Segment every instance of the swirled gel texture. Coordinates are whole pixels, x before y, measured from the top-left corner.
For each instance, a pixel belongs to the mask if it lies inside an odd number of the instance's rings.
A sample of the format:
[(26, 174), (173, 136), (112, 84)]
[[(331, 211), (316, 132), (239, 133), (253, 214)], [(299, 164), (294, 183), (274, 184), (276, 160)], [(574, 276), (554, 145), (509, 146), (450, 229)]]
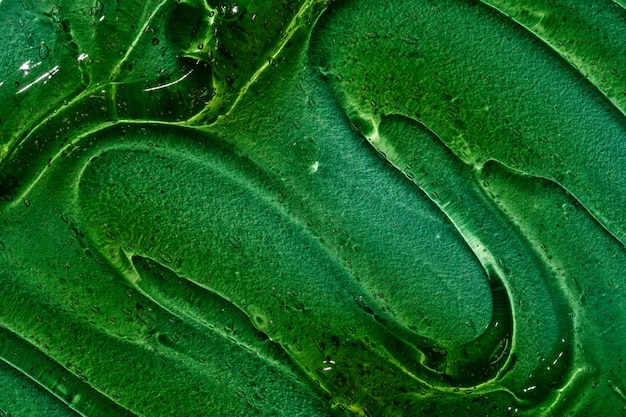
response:
[(187, 0), (111, 1), (0, 1), (2, 51), (0, 55), (0, 226), (0, 416), (208, 416), (514, 416), (626, 416), (626, 379), (623, 368), (624, 284), (624, 142), (625, 137), (623, 65), (624, 5), (618, 1), (396, 0), (391, 2), (302, 0), (292, 2)]

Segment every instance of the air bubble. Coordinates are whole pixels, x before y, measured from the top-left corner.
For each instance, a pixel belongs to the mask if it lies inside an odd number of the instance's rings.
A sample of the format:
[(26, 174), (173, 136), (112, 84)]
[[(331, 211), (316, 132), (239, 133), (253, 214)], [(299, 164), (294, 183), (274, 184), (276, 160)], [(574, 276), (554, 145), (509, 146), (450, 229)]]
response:
[(58, 5), (54, 5), (50, 12), (50, 16), (53, 22), (56, 23), (61, 23), (63, 20), (63, 12), (62, 8)]
[(96, 1), (94, 6), (90, 9), (90, 14), (94, 16), (101, 15), (104, 10), (104, 3), (101, 1)]
[(43, 42), (39, 45), (38, 50), (38, 54), (40, 59), (45, 60), (49, 55), (49, 50), (48, 46), (44, 43)]
[(560, 163), (561, 163), (565, 160), (564, 159), (562, 155), (558, 153), (554, 153), (552, 156), (552, 158), (555, 162)]
[(228, 240), (229, 244), (234, 248), (237, 249), (241, 248), (241, 243), (239, 239), (236, 237), (231, 235), (229, 237), (228, 235)]
[(172, 263), (173, 259), (173, 258), (170, 254), (162, 252), (160, 253), (159, 254), (159, 258), (164, 262), (170, 264), (168, 263)]
[(145, 324), (151, 327), (155, 326), (156, 322), (156, 320), (150, 315), (146, 313), (139, 313), (137, 316), (139, 320), (143, 322)]
[(257, 391), (255, 394), (256, 398), (263, 404), (266, 404), (267, 401), (264, 394), (260, 391)]

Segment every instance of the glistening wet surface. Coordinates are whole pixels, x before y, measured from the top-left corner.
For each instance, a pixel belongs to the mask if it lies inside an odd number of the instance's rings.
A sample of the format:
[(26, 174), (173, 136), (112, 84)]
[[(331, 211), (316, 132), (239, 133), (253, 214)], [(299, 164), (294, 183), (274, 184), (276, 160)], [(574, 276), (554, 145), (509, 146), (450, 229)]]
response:
[(620, 1), (401, 0), (390, 2), (359, 0), (244, 1), (229, 3), (206, 0), (57, 1), (0, 1), (0, 98), (0, 416), (626, 416), (626, 377), (624, 370), (626, 192), (624, 46), (626, 8)]

